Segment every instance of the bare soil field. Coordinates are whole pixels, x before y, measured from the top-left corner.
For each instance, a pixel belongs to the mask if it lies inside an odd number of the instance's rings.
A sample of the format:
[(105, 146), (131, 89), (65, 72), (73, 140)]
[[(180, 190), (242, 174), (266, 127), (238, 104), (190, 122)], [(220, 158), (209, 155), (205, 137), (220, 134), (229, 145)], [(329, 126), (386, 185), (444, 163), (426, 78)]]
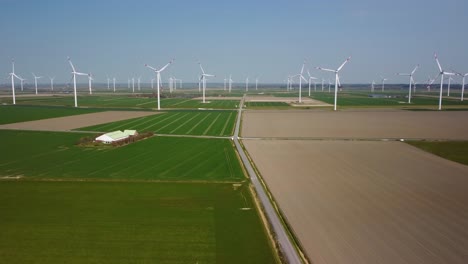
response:
[(340, 111), (336, 112), (326, 111), (257, 111), (253, 110), (244, 112), (243, 116), (242, 137), (268, 137), (311, 138), (335, 138), (360, 139), (411, 138), (468, 140), (468, 111), (462, 111), (368, 111)]
[(300, 104), (298, 102), (298, 97), (279, 97), (264, 95), (248, 95), (250, 96), (246, 96), (245, 102), (283, 102), (306, 106), (329, 106), (331, 105), (314, 99), (308, 98), (304, 96), (302, 99), (302, 103)]
[(446, 263), (468, 263), (468, 166), (455, 163), (425, 152), (404, 143), (396, 142), (288, 140), (242, 140), (296, 235), (299, 239), (312, 263), (318, 264), (351, 263), (413, 263), (417, 264)]
[(156, 112), (132, 111), (106, 111), (104, 112), (94, 113), (70, 116), (65, 117), (53, 118), (9, 124), (4, 125), (0, 125), (0, 129), (29, 130), (59, 131), (67, 131), (78, 128), (106, 123), (128, 119), (147, 116), (157, 114)]

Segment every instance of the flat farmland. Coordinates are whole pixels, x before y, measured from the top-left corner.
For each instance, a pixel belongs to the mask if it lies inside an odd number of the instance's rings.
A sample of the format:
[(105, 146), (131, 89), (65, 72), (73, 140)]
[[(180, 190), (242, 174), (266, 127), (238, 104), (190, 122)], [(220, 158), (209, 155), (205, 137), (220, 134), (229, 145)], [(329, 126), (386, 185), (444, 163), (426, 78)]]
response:
[(213, 111), (202, 110), (198, 111), (170, 111), (161, 113), (157, 115), (122, 121), (81, 128), (78, 130), (87, 131), (97, 131), (104, 132), (127, 129), (135, 129), (139, 131), (153, 131), (159, 134), (197, 135), (216, 136), (228, 136), (232, 135), (237, 113), (236, 111)]
[[(148, 108), (157, 108), (157, 102), (156, 98), (145, 95), (128, 95), (124, 96), (120, 95), (86, 95), (80, 94), (77, 99), (80, 106), (95, 107), (116, 107), (123, 108), (127, 107)], [(202, 108), (227, 109), (234, 109), (239, 104), (239, 100), (212, 100), (203, 104), (201, 100), (189, 98), (161, 98), (161, 108), (187, 108), (191, 109)], [(70, 95), (65, 96), (61, 95), (59, 96), (21, 97), (17, 98), (17, 104), (24, 105), (38, 105), (61, 106), (74, 106), (74, 97)], [(0, 98), (0, 103), (3, 102), (7, 103), (8, 98)]]
[(0, 105), (0, 124), (5, 124), (28, 121), (36, 120), (59, 117), (77, 115), (98, 112), (103, 111), (99, 109), (73, 108), (63, 107), (31, 106), (9, 105)]
[(312, 263), (425, 263), (466, 263), (467, 258), (466, 249), (468, 242), (468, 193), (465, 188), (468, 184), (468, 167), (430, 154), (404, 143), (396, 142), (332, 141), (283, 140), (243, 140), (244, 144)]
[(9, 154), (3, 155), (0, 164), (0, 176), (7, 177), (68, 179), (108, 179), (141, 180), (184, 181), (220, 181), (237, 182), (245, 179), (241, 166), (232, 145), (231, 141), (227, 139), (209, 139), (170, 137), (153, 137), (121, 147), (79, 147), (75, 145), (81, 137), (88, 136), (93, 137), (93, 134), (68, 133), (64, 132), (47, 132), (0, 130), (0, 143), (4, 152)]
[(234, 188), (232, 184), (155, 183), (147, 182), (96, 182), (4, 181), (0, 182), (0, 258), (2, 263), (201, 263), (276, 263), (273, 251), (269, 243), (251, 196), (246, 185)]
[[(32, 130), (59, 131), (67, 131), (84, 126), (100, 124), (104, 122), (123, 120), (131, 119), (137, 117), (143, 117), (158, 114), (158, 112), (142, 111), (104, 111), (96, 113), (79, 114), (63, 117), (59, 117), (30, 121), (0, 125), (0, 129)], [(42, 113), (42, 108), (36, 110), (40, 116), (45, 116)], [(59, 112), (60, 109), (53, 110)], [(80, 111), (76, 111), (76, 113), (80, 113)]]
[(414, 138), (464, 140), (468, 140), (468, 111), (423, 111), (419, 112), (413, 111), (375, 111), (340, 111), (336, 112), (322, 111), (245, 111), (243, 118), (243, 124), (241, 133), (242, 137), (255, 137), (312, 138), (378, 139), (387, 138)]

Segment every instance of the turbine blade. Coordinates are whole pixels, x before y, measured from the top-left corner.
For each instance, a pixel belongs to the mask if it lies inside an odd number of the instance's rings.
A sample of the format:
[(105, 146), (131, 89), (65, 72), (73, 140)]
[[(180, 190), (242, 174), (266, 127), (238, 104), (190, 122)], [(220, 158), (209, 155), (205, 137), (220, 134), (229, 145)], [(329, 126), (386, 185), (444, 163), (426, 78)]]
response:
[(200, 62), (198, 63), (200, 68), (202, 72), (202, 74), (205, 74), (205, 72)]
[(149, 68), (154, 71), (156, 71), (158, 70), (153, 67), (146, 64), (145, 63), (145, 67)]
[(414, 69), (411, 73), (411, 75), (413, 75), (419, 67), (419, 63), (418, 65), (416, 65)]
[(438, 66), (438, 67), (441, 73), (442, 72), (443, 72), (442, 68), (439, 62), (438, 57), (436, 53), (434, 53), (434, 57)]
[(169, 62), (163, 67), (159, 70), (157, 71), (160, 72), (161, 72), (165, 70), (174, 60), (172, 60)]
[(338, 73), (351, 58), (351, 57), (352, 56), (348, 57), (336, 71), (338, 71)]
[(74, 66), (71, 61), (71, 59), (72, 58), (68, 57), (68, 60), (71, 67), (74, 73), (76, 71)]
[(316, 69), (324, 71), (335, 72), (335, 70), (328, 69), (319, 67), (316, 67)]

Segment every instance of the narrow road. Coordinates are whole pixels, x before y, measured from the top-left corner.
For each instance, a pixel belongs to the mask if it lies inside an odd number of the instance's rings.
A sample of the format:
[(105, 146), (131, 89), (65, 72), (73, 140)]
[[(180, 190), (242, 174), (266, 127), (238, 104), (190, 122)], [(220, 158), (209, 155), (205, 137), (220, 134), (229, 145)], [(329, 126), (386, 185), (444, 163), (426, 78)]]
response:
[(272, 227), (275, 234), (280, 247), (282, 253), (286, 259), (288, 263), (293, 264), (301, 264), (302, 262), (293, 244), (290, 240), (288, 235), (266, 193), (256, 174), (249, 161), (243, 149), (239, 143), (238, 139), (241, 119), (242, 109), (244, 103), (245, 95), (241, 101), (239, 107), (236, 126), (234, 135), (233, 140), (243, 163), (249, 175), (253, 185), (262, 204), (267, 217)]

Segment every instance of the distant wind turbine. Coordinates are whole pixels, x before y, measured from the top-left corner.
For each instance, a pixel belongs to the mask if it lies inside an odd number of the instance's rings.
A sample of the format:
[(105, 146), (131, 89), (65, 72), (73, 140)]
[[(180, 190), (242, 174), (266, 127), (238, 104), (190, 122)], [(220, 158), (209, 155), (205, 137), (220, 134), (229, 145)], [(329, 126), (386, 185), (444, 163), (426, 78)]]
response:
[(375, 86), (375, 82), (373, 79), (371, 86), (371, 91), (373, 94)]
[(305, 67), (306, 62), (305, 59), (302, 65), (300, 73), (298, 74), (299, 80), (299, 103), (302, 103), (302, 80), (308, 81), (303, 77), (304, 66)]
[(34, 76), (35, 84), (35, 92), (36, 96), (38, 94), (37, 81), (39, 79), (43, 77), (41, 76), (37, 76), (33, 73), (31, 74)]
[(452, 76), (456, 74), (454, 73), (444, 71), (439, 62), (438, 57), (436, 53), (434, 53), (434, 57), (436, 62), (439, 69), (439, 74), (441, 78), (440, 85), (440, 90), (439, 103), (438, 110), (441, 110), (442, 102), (443, 82), (444, 78), (445, 75), (450, 76)]
[(462, 102), (464, 99), (464, 93), (465, 81), (465, 77), (468, 76), (468, 73), (463, 74), (459, 73), (455, 73), (458, 75), (462, 77), (462, 87), (461, 96), (460, 98)]
[(404, 76), (409, 76), (409, 83), (408, 100), (408, 104), (412, 103), (411, 102), (411, 86), (414, 81), (413, 76), (416, 71), (419, 67), (419, 63), (418, 65), (416, 65), (412, 72), (407, 74), (408, 73), (397, 73), (397, 75)]
[(147, 67), (152, 70), (156, 73), (157, 87), (157, 100), (158, 110), (160, 110), (160, 88), (161, 76), (161, 72), (165, 70), (174, 60), (172, 60), (164, 66), (158, 70), (146, 64), (144, 65)]
[(11, 79), (12, 91), (13, 103), (15, 106), (16, 102), (15, 90), (14, 83), (14, 78), (20, 79), (21, 81), (20, 77), (19, 77), (15, 74), (14, 59), (12, 59), (12, 72), (10, 73)]
[(448, 98), (450, 95), (450, 91), (451, 81), (454, 79), (450, 76), (449, 75), (448, 82), (448, 87), (447, 94)]
[(198, 62), (200, 68), (202, 72), (201, 78), (200, 78), (202, 82), (203, 86), (202, 89), (203, 87), (203, 103), (205, 103), (205, 98), (206, 82), (206, 77), (215, 77), (215, 75), (205, 73), (205, 72), (200, 62)]
[(329, 69), (318, 67), (316, 68), (323, 71), (334, 72), (335, 74), (335, 90), (334, 105), (334, 109), (336, 112), (337, 100), (337, 96), (339, 80), (339, 76), (338, 74), (339, 72), (344, 66), (351, 58), (352, 57), (348, 57), (336, 70)]
[(88, 76), (88, 74), (84, 73), (77, 72), (71, 61), (70, 57), (68, 57), (68, 60), (70, 65), (72, 69), (72, 75), (74, 87), (74, 101), (75, 107), (78, 107), (77, 100), (76, 80), (76, 76), (79, 75), (84, 76)]
[(232, 83), (233, 81), (231, 77), (232, 77), (231, 73), (229, 76), (229, 93), (231, 93)]
[(246, 90), (247, 93), (248, 91), (249, 78), (247, 75), (245, 84)]
[(54, 81), (55, 77), (49, 77), (51, 84), (51, 89), (53, 92), (54, 88)]
[(316, 81), (314, 81), (318, 79), (317, 78), (312, 76), (311, 75), (308, 69), (307, 72), (309, 77), (308, 84), (308, 96), (311, 96), (311, 80), (315, 80), (313, 81), (314, 83), (314, 91), (316, 91)]
[(115, 85), (116, 78), (114, 76), (113, 79), (113, 92), (115, 93), (116, 90)]
[(381, 80), (382, 84), (381, 88), (382, 92), (384, 91), (385, 83), (385, 81), (389, 80), (388, 79), (381, 76)]
[(92, 74), (90, 74), (92, 73), (88, 74), (88, 78), (89, 90), (89, 94), (92, 95), (92, 82), (94, 79), (92, 78)]

